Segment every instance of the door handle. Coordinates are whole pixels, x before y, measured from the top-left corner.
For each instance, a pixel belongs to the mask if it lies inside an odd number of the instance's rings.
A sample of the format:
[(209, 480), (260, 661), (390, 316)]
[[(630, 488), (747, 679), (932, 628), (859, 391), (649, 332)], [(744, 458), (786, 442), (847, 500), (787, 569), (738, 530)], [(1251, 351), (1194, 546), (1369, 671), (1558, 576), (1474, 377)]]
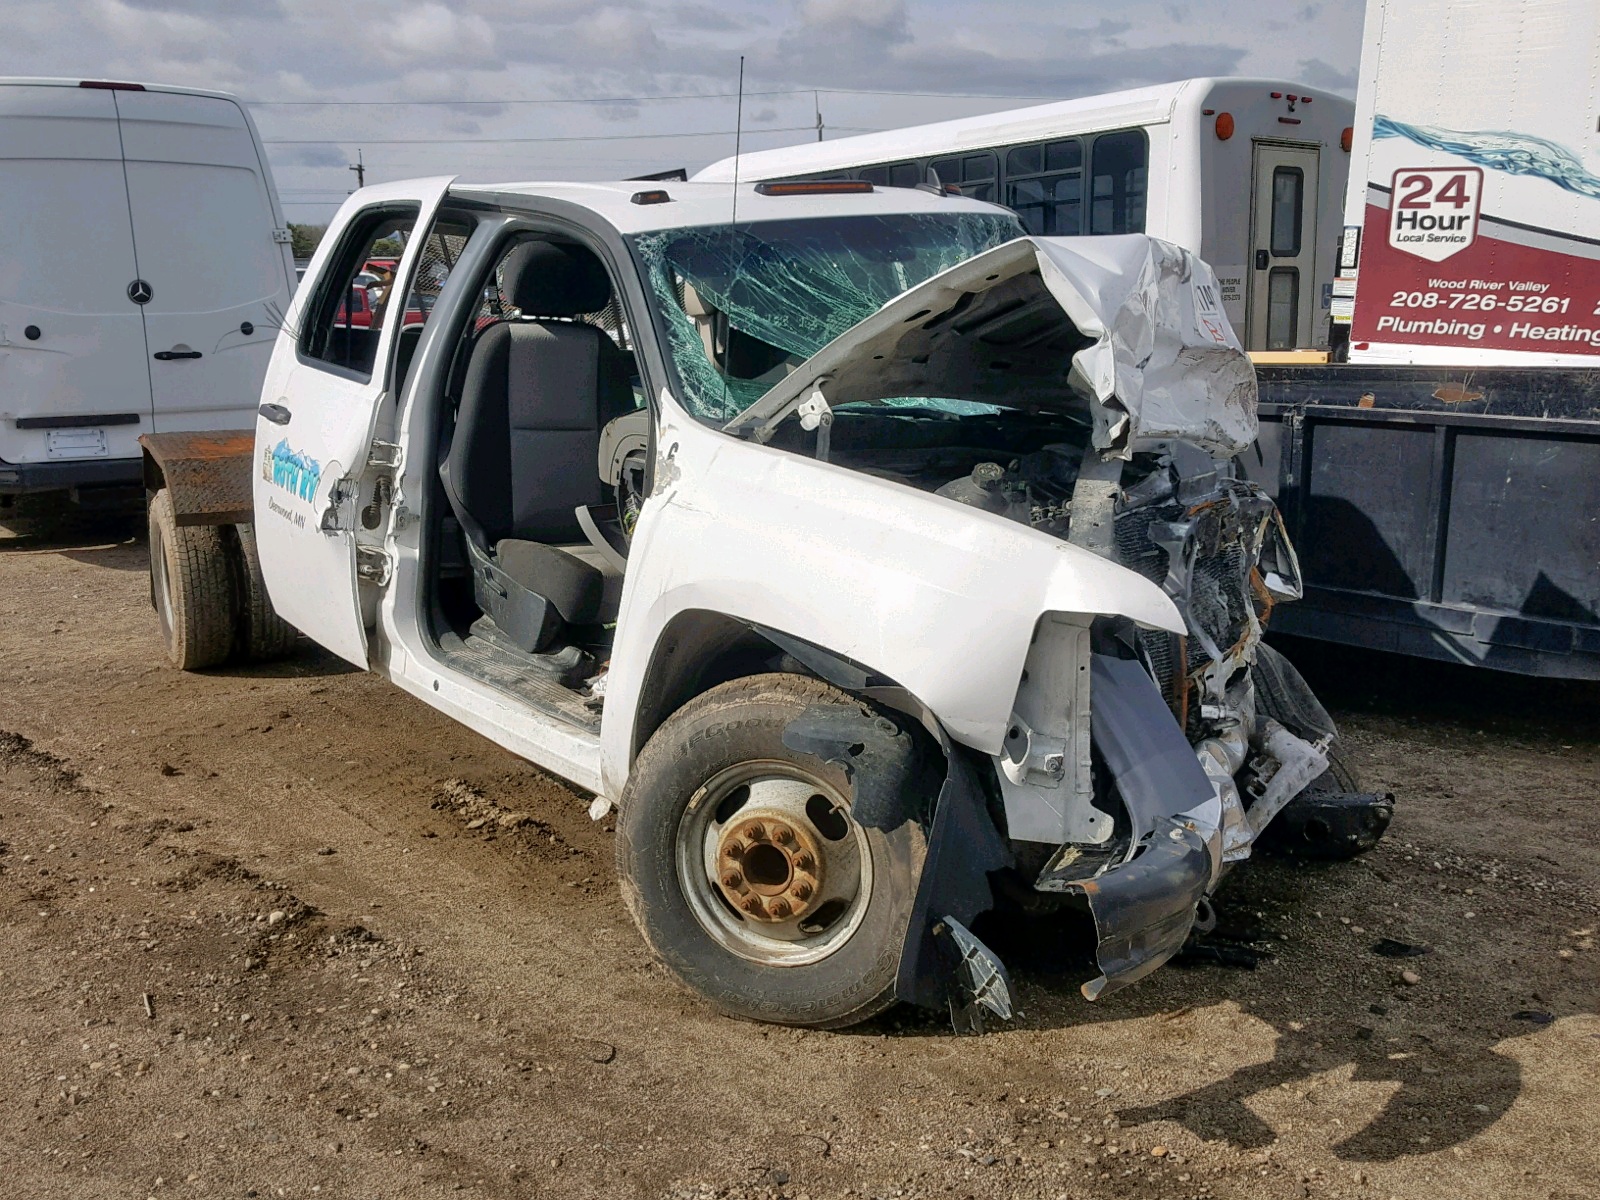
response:
[(271, 403), (264, 403), (259, 406), (258, 413), (273, 424), (286, 425), (290, 422), (292, 414), (290, 410), (282, 405)]
[(153, 358), (159, 361), (168, 361), (184, 359), (198, 359), (202, 358), (202, 352), (195, 350), (166, 350), (154, 352)]
[(1270, 264), (1269, 251), (1264, 249), (1260, 249), (1255, 252), (1255, 270), (1267, 270)]

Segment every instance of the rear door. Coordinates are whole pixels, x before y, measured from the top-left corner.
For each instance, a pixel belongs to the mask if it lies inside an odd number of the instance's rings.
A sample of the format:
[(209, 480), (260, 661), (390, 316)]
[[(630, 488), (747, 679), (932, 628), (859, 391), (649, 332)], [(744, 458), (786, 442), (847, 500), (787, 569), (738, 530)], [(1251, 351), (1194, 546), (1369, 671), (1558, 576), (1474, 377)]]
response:
[(1312, 323), (1319, 306), (1315, 298), (1319, 148), (1259, 141), (1255, 143), (1252, 199), (1252, 268), (1247, 320), (1249, 334), (1245, 348), (1253, 350), (1289, 350), (1312, 345), (1318, 340)]
[(141, 309), (129, 295), (137, 277), (112, 91), (60, 86), (0, 85), (0, 460), (17, 463), (138, 456), (137, 436), (151, 430), (151, 397)]
[(143, 307), (156, 431), (240, 428), (251, 424), (276, 333), (292, 290), (292, 262), (287, 245), (275, 239), (276, 221), (265, 172), (243, 112), (233, 100), (173, 93), (124, 91), (115, 93), (120, 117), (135, 249), (151, 297)]
[[(389, 569), (382, 547), (383, 481), (392, 481), (394, 461), (374, 461), (373, 434), (384, 405), (392, 405), (397, 340), (425, 239), (414, 235), (430, 226), (452, 180), (438, 178), (365, 188), (348, 201), (327, 234), (290, 310), (287, 328), (279, 334), (259, 406), (253, 486), (257, 546), (270, 597), (277, 612), (313, 640), (358, 666), (368, 665), (368, 634)], [(398, 256), (395, 271), (361, 290), (368, 303), (362, 324), (354, 323), (349, 300), (369, 259)]]

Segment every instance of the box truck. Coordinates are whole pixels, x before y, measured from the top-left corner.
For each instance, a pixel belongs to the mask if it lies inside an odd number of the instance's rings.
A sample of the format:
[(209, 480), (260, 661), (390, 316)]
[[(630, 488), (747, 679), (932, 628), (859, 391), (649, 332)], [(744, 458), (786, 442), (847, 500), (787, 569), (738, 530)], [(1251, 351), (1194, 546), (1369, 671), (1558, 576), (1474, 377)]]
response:
[(0, 507), (26, 492), (68, 492), (81, 501), (125, 489), (134, 496), (142, 477), (138, 437), (144, 433), (224, 429), (248, 423), (294, 283), (289, 236), (257, 133), (241, 102), (226, 94), (147, 84), (51, 79), (0, 79), (0, 206), (7, 232), (0, 244)]
[(1492, 5), (1463, 5), (1445, 0), (1369, 0), (1333, 317), (1343, 362), (1311, 367), (1261, 366), (1262, 432), (1248, 469), (1277, 499), (1303, 557), (1306, 599), (1278, 614), (1273, 627), (1327, 639), (1533, 674), (1600, 679), (1600, 295), (1600, 7), (1591, 0), (1510, 0)]

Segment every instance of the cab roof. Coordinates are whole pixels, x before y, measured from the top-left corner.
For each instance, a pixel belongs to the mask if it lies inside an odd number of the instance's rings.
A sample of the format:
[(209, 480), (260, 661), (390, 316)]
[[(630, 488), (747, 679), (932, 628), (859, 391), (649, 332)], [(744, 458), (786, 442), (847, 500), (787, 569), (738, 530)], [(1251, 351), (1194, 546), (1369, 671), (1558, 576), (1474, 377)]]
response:
[[(511, 209), (540, 210), (539, 200), (557, 201), (590, 209), (623, 234), (730, 223), (734, 217), (734, 186), (730, 183), (625, 181), (617, 182), (527, 182), (496, 184), (454, 184), (450, 196)], [(758, 193), (755, 184), (739, 184), (737, 190), (737, 218), (740, 223), (788, 219), (877, 214), (923, 213), (932, 214), (981, 213), (1014, 216), (1008, 209), (956, 195), (940, 195), (920, 189), (879, 187), (870, 192), (834, 193), (771, 196)], [(636, 203), (633, 196), (663, 191), (669, 198), (666, 202)]]

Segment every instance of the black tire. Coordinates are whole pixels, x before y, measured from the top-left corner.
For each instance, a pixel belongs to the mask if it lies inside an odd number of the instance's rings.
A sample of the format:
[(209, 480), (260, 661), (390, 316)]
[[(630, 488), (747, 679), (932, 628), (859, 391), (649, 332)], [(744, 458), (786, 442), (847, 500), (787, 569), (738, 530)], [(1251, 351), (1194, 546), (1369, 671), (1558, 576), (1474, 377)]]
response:
[[(775, 965), (738, 954), (713, 937), (685, 895), (678, 855), (680, 837), (688, 838), (690, 802), (707, 803), (708, 782), (745, 764), (779, 764), (808, 773), (854, 806), (861, 792), (840, 767), (786, 747), (783, 730), (802, 713), (822, 707), (880, 722), (886, 715), (826, 683), (800, 675), (766, 674), (727, 682), (690, 701), (656, 731), (639, 755), (621, 800), (616, 849), (622, 896), (653, 953), (685, 983), (725, 1013), (739, 1018), (817, 1028), (839, 1028), (865, 1020), (895, 1003), (895, 981), (926, 849), (925, 830), (917, 818), (878, 822), (888, 829), (852, 824), (864, 839), (872, 880), (853, 930), (825, 958), (802, 965)], [(899, 739), (909, 758), (922, 752), (902, 731)], [(889, 765), (888, 770), (912, 769), (910, 762)]]
[(1318, 793), (1360, 794), (1364, 791), (1357, 771), (1333, 721), (1295, 667), (1272, 647), (1261, 644), (1253, 673), (1258, 713), (1273, 718), (1297, 736), (1313, 741), (1332, 733), (1327, 749), (1328, 768), (1306, 786), (1264, 830), (1256, 845), (1265, 852), (1295, 858), (1328, 861), (1348, 861), (1371, 849), (1382, 836), (1392, 813), (1392, 802), (1380, 811), (1368, 808), (1359, 823), (1341, 825), (1343, 836), (1336, 836), (1323, 818), (1297, 819), (1308, 811), (1297, 807)]
[(236, 597), (233, 576), (221, 528), (214, 526), (178, 526), (169, 491), (161, 488), (150, 500), (148, 515), (151, 593), (169, 662), (182, 670), (196, 670), (220, 664), (228, 658), (234, 642)]
[(1306, 791), (1361, 792), (1359, 776), (1334, 722), (1292, 663), (1273, 647), (1262, 642), (1257, 649), (1257, 661), (1252, 671), (1258, 712), (1276, 720), (1296, 736), (1312, 741), (1333, 734), (1326, 752), (1329, 762), (1328, 769), (1307, 785)]
[(269, 661), (285, 657), (294, 649), (298, 636), (297, 630), (275, 612), (268, 595), (261, 568), (252, 524), (241, 524), (227, 528), (235, 566), (237, 594), (239, 598), (235, 649), (240, 656), (255, 661)]

